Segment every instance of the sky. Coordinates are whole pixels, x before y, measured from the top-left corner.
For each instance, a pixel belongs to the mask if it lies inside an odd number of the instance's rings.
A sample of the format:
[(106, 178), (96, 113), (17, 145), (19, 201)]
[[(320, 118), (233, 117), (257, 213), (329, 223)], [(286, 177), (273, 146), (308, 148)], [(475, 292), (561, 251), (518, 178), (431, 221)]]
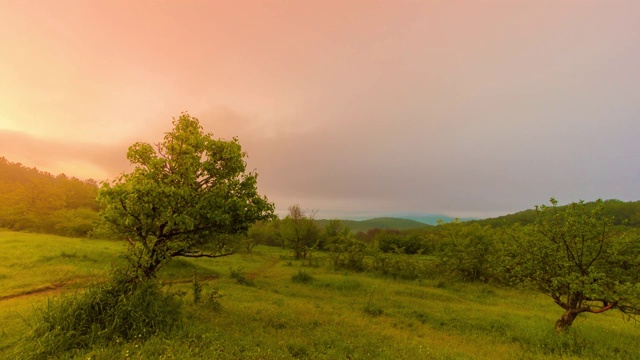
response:
[(236, 136), (247, 153), (248, 170), (257, 171), (259, 189), (283, 213), (292, 204), (318, 211), (318, 218), (349, 218), (401, 214), (440, 214), (463, 217), (491, 217), (527, 209), (555, 197), (561, 202), (601, 199), (640, 200), (640, 0), (419, 0), (146, 1), (0, 0), (0, 156), (40, 170), (102, 181), (131, 170), (125, 157), (128, 146), (138, 141), (157, 143), (171, 128), (171, 120), (185, 110), (199, 119), (205, 131), (226, 139)]

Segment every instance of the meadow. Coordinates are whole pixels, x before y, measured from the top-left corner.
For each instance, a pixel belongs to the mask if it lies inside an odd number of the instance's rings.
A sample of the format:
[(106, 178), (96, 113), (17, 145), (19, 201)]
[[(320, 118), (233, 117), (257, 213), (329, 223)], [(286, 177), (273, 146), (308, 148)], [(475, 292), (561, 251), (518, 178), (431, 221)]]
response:
[[(624, 321), (618, 312), (581, 315), (565, 333), (557, 334), (552, 326), (562, 311), (546, 297), (532, 292), (488, 284), (444, 281), (436, 277), (412, 281), (400, 280), (363, 273), (333, 270), (318, 252), (315, 264), (292, 259), (290, 250), (259, 245), (253, 251), (216, 259), (176, 259), (161, 271), (159, 276), (165, 283), (165, 290), (177, 293), (183, 304), (185, 320), (168, 333), (156, 335), (145, 341), (115, 342), (97, 347), (57, 354), (57, 358), (98, 359), (128, 358), (134, 359), (396, 359), (640, 359), (640, 328), (634, 322)], [(123, 263), (119, 256), (127, 247), (124, 243), (105, 240), (68, 238), (58, 236), (0, 231), (0, 324), (0, 358), (22, 358), (29, 346), (25, 336), (29, 333), (36, 314), (50, 299), (79, 292), (88, 284), (105, 279), (112, 266)], [(194, 271), (202, 289), (202, 301), (194, 303)]]

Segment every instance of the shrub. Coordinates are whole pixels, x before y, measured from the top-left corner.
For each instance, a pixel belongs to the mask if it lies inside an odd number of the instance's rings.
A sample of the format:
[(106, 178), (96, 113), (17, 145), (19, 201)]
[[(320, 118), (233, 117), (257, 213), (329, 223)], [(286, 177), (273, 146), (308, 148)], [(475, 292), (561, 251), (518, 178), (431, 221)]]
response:
[(384, 310), (378, 305), (374, 303), (373, 298), (376, 290), (374, 287), (374, 289), (370, 291), (368, 295), (367, 302), (364, 307), (363, 310), (364, 313), (373, 317), (381, 316), (383, 314)]
[(236, 268), (230, 268), (230, 278), (236, 280), (237, 283), (243, 285), (252, 286), (254, 285), (253, 281), (252, 281), (246, 277), (245, 273), (242, 267), (238, 267)]
[(194, 271), (194, 275), (192, 283), (193, 300), (194, 304), (196, 304), (200, 302), (202, 295), (203, 287), (200, 283), (197, 278), (197, 271)]
[(304, 271), (300, 270), (295, 274), (291, 277), (292, 282), (297, 283), (309, 283), (313, 281), (314, 279), (311, 275)]
[(29, 358), (46, 358), (72, 349), (87, 348), (99, 345), (104, 345), (116, 340), (124, 340), (145, 339), (160, 332), (168, 332), (182, 320), (181, 303), (173, 294), (163, 292), (160, 285), (153, 281), (139, 282), (124, 278), (113, 277), (109, 282), (93, 284), (86, 291), (48, 300), (46, 307), (39, 309), (35, 314), (32, 330), (28, 336), (29, 349), (25, 349)]
[(214, 288), (206, 292), (206, 298), (205, 296), (206, 304), (212, 308), (212, 310), (217, 311), (221, 309), (222, 307), (220, 300), (224, 295), (219, 291), (219, 288), (215, 287)]
[(381, 316), (384, 312), (382, 308), (376, 305), (367, 304), (363, 309), (364, 313), (373, 317)]

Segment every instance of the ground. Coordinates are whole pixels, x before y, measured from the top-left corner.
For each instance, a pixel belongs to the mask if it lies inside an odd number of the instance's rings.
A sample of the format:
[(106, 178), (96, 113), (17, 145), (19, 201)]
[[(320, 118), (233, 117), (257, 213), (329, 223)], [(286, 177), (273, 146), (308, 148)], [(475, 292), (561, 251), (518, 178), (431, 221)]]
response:
[[(167, 282), (166, 290), (183, 292), (187, 320), (184, 326), (167, 335), (153, 337), (146, 342), (114, 343), (106, 347), (80, 350), (62, 356), (81, 359), (146, 358), (185, 359), (275, 359), (298, 358), (323, 359), (556, 359), (634, 359), (640, 352), (640, 328), (622, 320), (616, 313), (580, 317), (566, 334), (555, 334), (553, 325), (561, 310), (544, 296), (519, 290), (484, 284), (443, 282), (436, 278), (419, 281), (400, 281), (368, 274), (334, 271), (329, 266), (310, 267), (291, 259), (287, 250), (259, 246), (254, 252), (217, 259), (179, 259), (162, 271), (161, 278)], [(20, 340), (29, 329), (28, 322), (36, 307), (46, 305), (47, 298), (82, 289), (88, 282), (102, 279), (111, 266), (119, 262), (118, 254), (125, 248), (124, 244), (110, 241), (67, 238), (0, 231), (0, 280), (0, 358), (12, 358)], [(206, 294), (216, 288), (222, 295), (219, 310), (206, 301), (193, 305), (192, 281), (195, 268)], [(302, 271), (314, 277), (310, 283), (292, 283), (291, 276)], [(245, 274), (249, 284), (242, 284), (229, 276), (231, 270)]]

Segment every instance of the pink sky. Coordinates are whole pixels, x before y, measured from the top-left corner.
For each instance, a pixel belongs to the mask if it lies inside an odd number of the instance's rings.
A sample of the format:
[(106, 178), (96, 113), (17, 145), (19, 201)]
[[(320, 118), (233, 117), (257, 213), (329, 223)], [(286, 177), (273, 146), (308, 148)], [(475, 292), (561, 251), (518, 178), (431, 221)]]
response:
[(171, 118), (186, 110), (200, 119), (206, 130), (226, 139), (237, 135), (249, 156), (249, 167), (260, 172), (259, 187), (281, 210), (297, 202), (304, 208), (318, 208), (320, 217), (402, 213), (442, 213), (458, 216), (490, 216), (530, 208), (553, 196), (563, 201), (603, 197), (637, 201), (640, 178), (638, 167), (640, 122), (640, 1), (525, 0), (404, 1), (0, 1), (0, 156), (54, 173), (108, 179), (127, 169), (126, 148), (135, 141), (157, 142), (171, 126)]

